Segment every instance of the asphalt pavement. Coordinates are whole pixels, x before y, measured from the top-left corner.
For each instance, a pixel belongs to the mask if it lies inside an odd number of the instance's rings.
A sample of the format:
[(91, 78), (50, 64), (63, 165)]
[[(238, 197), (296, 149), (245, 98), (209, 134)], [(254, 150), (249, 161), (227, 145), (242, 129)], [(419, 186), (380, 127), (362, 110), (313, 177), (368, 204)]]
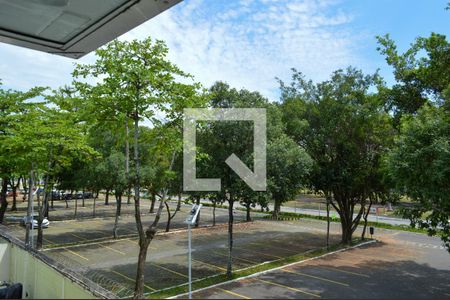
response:
[(378, 242), (358, 248), (333, 254), (317, 259), (295, 264), (225, 284), (205, 289), (194, 293), (194, 298), (227, 299), (287, 299), (291, 298), (302, 299), (450, 299), (450, 255), (444, 248), (438, 238), (432, 238), (422, 234), (387, 230), (378, 230)]

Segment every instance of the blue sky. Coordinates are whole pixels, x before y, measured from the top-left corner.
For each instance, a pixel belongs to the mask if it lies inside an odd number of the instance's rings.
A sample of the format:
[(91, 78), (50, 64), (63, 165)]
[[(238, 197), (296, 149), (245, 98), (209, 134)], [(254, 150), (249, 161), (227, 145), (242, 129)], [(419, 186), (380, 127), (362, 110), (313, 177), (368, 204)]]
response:
[[(170, 48), (169, 58), (207, 87), (217, 80), (225, 81), (236, 87), (259, 91), (271, 100), (278, 100), (278, 85), (274, 77), (289, 81), (290, 69), (294, 67), (315, 81), (326, 80), (333, 70), (351, 65), (360, 68), (369, 73), (379, 68), (388, 83), (392, 83), (392, 74), (384, 59), (376, 50), (377, 46), (375, 36), (390, 33), (401, 51), (406, 49), (417, 36), (429, 36), (432, 31), (450, 36), (450, 11), (445, 10), (447, 0), (185, 0), (184, 2), (124, 35), (121, 39), (144, 38), (148, 36), (165, 40)], [(0, 44), (0, 77), (7, 88), (23, 90), (39, 85), (54, 88), (70, 83), (73, 64), (94, 62), (95, 56), (91, 54), (78, 61), (3, 44)]]

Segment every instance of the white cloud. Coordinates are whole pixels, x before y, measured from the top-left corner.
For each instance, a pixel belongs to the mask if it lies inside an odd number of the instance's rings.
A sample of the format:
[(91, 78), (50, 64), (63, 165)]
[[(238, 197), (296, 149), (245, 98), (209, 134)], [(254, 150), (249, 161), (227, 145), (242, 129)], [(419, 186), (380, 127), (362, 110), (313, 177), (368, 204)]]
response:
[[(274, 77), (289, 79), (290, 68), (296, 68), (315, 80), (323, 80), (335, 69), (345, 67), (350, 64), (358, 64), (358, 58), (355, 53), (358, 35), (348, 30), (348, 26), (352, 21), (352, 15), (339, 10), (339, 3), (335, 0), (187, 0), (162, 14), (125, 35), (121, 39), (145, 38), (149, 36), (166, 41), (170, 49), (169, 59), (194, 76), (207, 87), (217, 80), (226, 81), (235, 87), (259, 91), (273, 100), (277, 99), (278, 87)], [(0, 77), (8, 87), (24, 89), (38, 85), (56, 87), (70, 83), (74, 60), (2, 44), (0, 48)], [(94, 58), (92, 54), (77, 62), (92, 62)]]
[(0, 78), (5, 86), (12, 89), (25, 90), (37, 86), (51, 87), (55, 89), (62, 86), (70, 84), (72, 80), (71, 75), (75, 63), (93, 62), (94, 58), (94, 54), (90, 54), (78, 61), (71, 59), (28, 49), (0, 43)]
[(127, 34), (125, 39), (151, 37), (165, 40), (170, 48), (170, 59), (183, 69), (193, 74), (201, 82), (207, 86), (218, 80), (223, 80), (238, 88), (244, 87), (251, 90), (258, 90), (273, 100), (277, 98), (277, 84), (273, 77), (289, 78), (290, 68), (294, 67), (315, 80), (324, 80), (332, 71), (358, 61), (355, 52), (358, 36), (348, 30), (348, 26), (352, 21), (352, 16), (337, 9), (337, 2), (329, 0), (244, 0), (238, 1), (212, 0), (187, 0), (177, 7)]

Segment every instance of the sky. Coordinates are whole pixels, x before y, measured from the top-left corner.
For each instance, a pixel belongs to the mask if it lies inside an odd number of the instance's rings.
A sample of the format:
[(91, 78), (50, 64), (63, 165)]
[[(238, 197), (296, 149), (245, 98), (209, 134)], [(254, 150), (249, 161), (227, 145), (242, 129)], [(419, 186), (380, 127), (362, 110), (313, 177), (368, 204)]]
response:
[[(393, 84), (392, 70), (377, 51), (377, 42), (375, 36), (389, 33), (396, 42), (400, 51), (405, 51), (417, 36), (429, 36), (433, 31), (450, 37), (450, 10), (445, 10), (448, 0), (186, 0), (120, 37), (121, 40), (142, 39), (149, 37), (164, 40), (170, 49), (168, 58), (183, 70), (190, 73), (207, 88), (217, 81), (224, 81), (236, 88), (244, 88), (261, 93), (272, 101), (279, 100), (279, 86), (275, 78), (289, 82), (292, 68), (302, 72), (309, 78), (317, 82), (327, 80), (333, 71), (350, 65), (361, 69), (367, 73), (374, 73), (378, 68), (388, 84)], [(79, 60), (70, 59), (0, 43), (0, 78), (5, 88), (24, 90), (37, 86), (47, 86), (54, 89), (70, 83), (74, 63), (93, 63), (96, 55), (90, 54)]]

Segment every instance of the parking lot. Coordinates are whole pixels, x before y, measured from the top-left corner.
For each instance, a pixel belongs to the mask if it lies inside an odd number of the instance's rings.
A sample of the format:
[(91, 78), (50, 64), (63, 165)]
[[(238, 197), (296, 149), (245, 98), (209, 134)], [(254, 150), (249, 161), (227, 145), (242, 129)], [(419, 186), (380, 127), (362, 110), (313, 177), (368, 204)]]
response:
[[(138, 241), (132, 205), (125, 204), (119, 227), (119, 240), (112, 239), (113, 217), (115, 208), (113, 204), (106, 206), (99, 200), (96, 210), (101, 213), (101, 217), (92, 218), (93, 202), (85, 200), (85, 208), (78, 206), (78, 219), (73, 219), (73, 204), (66, 210), (64, 202), (57, 201), (58, 209), (50, 212), (51, 226), (44, 230), (44, 252), (47, 256), (112, 291), (119, 297), (132, 296), (138, 252)], [(317, 249), (325, 246), (325, 223), (313, 221), (279, 222), (261, 219), (263, 215), (254, 213), (253, 217), (258, 221), (251, 223), (245, 223), (245, 212), (235, 210), (235, 218), (233, 264), (235, 270), (241, 269)], [(145, 273), (145, 291), (148, 295), (162, 289), (187, 284), (187, 234), (184, 220), (190, 209), (190, 205), (182, 205), (181, 210), (172, 221), (171, 233), (165, 234), (166, 212), (162, 215), (159, 233), (150, 245)], [(212, 207), (204, 207), (201, 212), (200, 227), (193, 232), (193, 280), (224, 273), (227, 265), (227, 209), (216, 209), (216, 227), (212, 227)], [(154, 215), (148, 213), (150, 203), (146, 202), (142, 207), (144, 223), (148, 224), (153, 221)], [(16, 237), (24, 238), (25, 230), (20, 225), (9, 224)], [(339, 229), (336, 223), (332, 237), (333, 242), (339, 242)], [(175, 202), (170, 205), (175, 210)]]
[[(138, 248), (137, 238), (126, 238), (118, 240), (108, 240), (79, 245), (45, 249), (46, 255), (68, 266), (122, 297), (130, 296), (134, 285)], [(324, 232), (319, 230), (315, 233), (310, 232), (313, 227), (296, 226), (269, 221), (261, 221), (252, 223), (240, 223), (235, 225), (234, 267), (236, 270), (316, 249), (325, 246)], [(157, 236), (150, 246), (145, 274), (145, 283), (146, 292), (150, 293), (166, 288), (187, 283), (187, 233), (183, 231), (172, 234), (161, 234)], [(201, 228), (193, 231), (193, 274), (194, 280), (225, 272), (227, 260), (227, 231), (225, 225), (219, 225), (214, 228)], [(335, 235), (333, 239), (336, 243), (339, 237)], [(78, 234), (72, 233), (71, 235), (84, 237)]]
[[(237, 299), (264, 298), (428, 298), (450, 298), (450, 261), (439, 240), (414, 233), (377, 229), (375, 237), (381, 241), (375, 244), (331, 255), (323, 258), (289, 266), (253, 277), (239, 280), (232, 283), (196, 292), (194, 298), (233, 298)], [(113, 202), (107, 206), (100, 200), (96, 205), (97, 216), (93, 217), (93, 200), (86, 200), (84, 208), (79, 202), (76, 219), (74, 215), (74, 201), (67, 209), (63, 201), (55, 202), (56, 209), (50, 212), (51, 226), (44, 230), (44, 252), (47, 256), (99, 284), (121, 297), (130, 297), (133, 292), (138, 251), (138, 241), (133, 213), (134, 207), (125, 203), (119, 225), (119, 239), (112, 239), (115, 207)], [(252, 213), (256, 222), (245, 223), (245, 212), (236, 210), (235, 217), (233, 263), (236, 270), (292, 256), (325, 246), (325, 222), (310, 220), (286, 221), (280, 222), (262, 219), (262, 214)], [(148, 297), (162, 289), (187, 284), (187, 234), (184, 220), (191, 206), (183, 204), (180, 211), (172, 221), (171, 232), (164, 233), (167, 216), (164, 211), (159, 228), (159, 233), (150, 245), (145, 273), (145, 292)], [(212, 207), (203, 207), (201, 214), (201, 227), (193, 231), (193, 274), (194, 280), (225, 273), (227, 264), (227, 210), (216, 209), (217, 226), (212, 227)], [(154, 215), (148, 212), (151, 203), (145, 201), (142, 208), (144, 224), (152, 223)], [(332, 223), (332, 244), (340, 241), (340, 224)], [(23, 239), (25, 232), (23, 227), (11, 222), (10, 227), (16, 236)], [(20, 210), (14, 215), (18, 216), (24, 212)], [(176, 204), (172, 203), (170, 208), (175, 209)]]
[(419, 234), (395, 231), (381, 230), (377, 236), (380, 242), (347, 251), (334, 254), (318, 259), (285, 267), (256, 276), (247, 278), (194, 293), (194, 298), (239, 299), (268, 299), (279, 298), (288, 299), (292, 298), (307, 299), (331, 298), (336, 299), (344, 298), (353, 299), (385, 299), (389, 298), (404, 299), (450, 299), (450, 258), (438, 239)]
[[(50, 212), (50, 220), (51, 224), (48, 228), (44, 229), (44, 248), (59, 246), (102, 241), (113, 238), (113, 233), (115, 205), (106, 206), (102, 204), (98, 204), (97, 211), (102, 210), (95, 219), (91, 214), (92, 209), (90, 201), (86, 201), (86, 207), (78, 207), (79, 212), (85, 215), (76, 219), (72, 215), (72, 208), (68, 209), (60, 208)], [(134, 206), (123, 204), (122, 214), (119, 221), (118, 234), (122, 237), (133, 237), (137, 236), (136, 224), (134, 217)], [(190, 205), (182, 205), (181, 210), (175, 216), (171, 223), (170, 229), (174, 230), (186, 228), (184, 221), (190, 209)], [(212, 208), (204, 207), (200, 218), (202, 226), (211, 226), (213, 223)], [(142, 205), (143, 219), (144, 225), (148, 225), (154, 220), (154, 214), (148, 213), (149, 209), (149, 205)], [(15, 233), (18, 238), (23, 239), (25, 235), (25, 229), (17, 223), (10, 223), (10, 227)], [(216, 221), (218, 224), (226, 222), (228, 217), (227, 211), (218, 209), (216, 212)], [(164, 209), (160, 223), (158, 227), (160, 231), (165, 231), (167, 219), (167, 214)], [(236, 221), (240, 222), (244, 220), (244, 214), (236, 210)], [(171, 203), (171, 214), (176, 207), (176, 203)]]

